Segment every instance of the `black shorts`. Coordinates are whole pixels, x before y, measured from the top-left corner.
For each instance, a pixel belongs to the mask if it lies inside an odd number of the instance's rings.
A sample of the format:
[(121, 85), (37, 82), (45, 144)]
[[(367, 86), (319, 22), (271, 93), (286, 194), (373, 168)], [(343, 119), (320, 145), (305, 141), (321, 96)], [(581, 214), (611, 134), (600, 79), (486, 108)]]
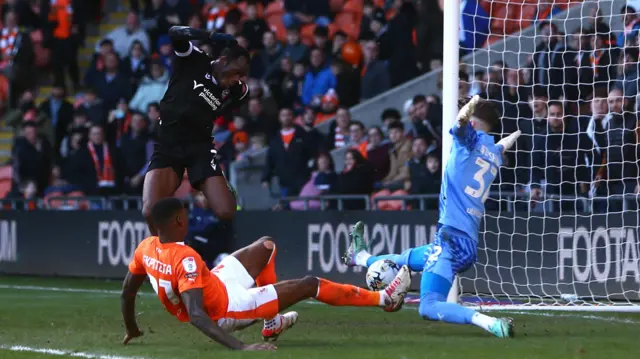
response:
[(208, 177), (223, 176), (222, 170), (215, 157), (216, 155), (215, 147), (212, 142), (185, 144), (164, 144), (160, 142), (155, 144), (153, 153), (149, 164), (148, 171), (155, 169), (168, 168), (172, 168), (181, 181), (186, 168), (189, 180), (193, 188), (198, 188)]

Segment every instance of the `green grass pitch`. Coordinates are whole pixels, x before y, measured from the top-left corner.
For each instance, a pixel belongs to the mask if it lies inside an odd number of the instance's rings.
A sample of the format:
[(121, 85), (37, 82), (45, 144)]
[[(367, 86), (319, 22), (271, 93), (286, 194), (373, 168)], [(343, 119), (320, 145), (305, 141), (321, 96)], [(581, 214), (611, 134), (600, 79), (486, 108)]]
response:
[[(119, 344), (124, 333), (120, 315), (118, 291), (120, 284), (116, 282), (82, 280), (0, 277), (0, 359), (60, 358), (87, 355), (99, 358), (129, 359), (133, 358), (156, 359), (239, 358), (367, 359), (458, 358), (464, 359), (589, 358), (608, 359), (636, 357), (640, 315), (632, 314), (549, 313), (527, 314), (509, 314), (516, 319), (516, 338), (512, 340), (496, 339), (476, 327), (427, 322), (419, 318), (415, 307), (409, 306), (397, 313), (388, 313), (372, 308), (333, 308), (322, 304), (302, 303), (294, 307), (300, 314), (299, 323), (277, 341), (278, 351), (274, 353), (231, 352), (210, 341), (195, 329), (170, 317), (150, 291), (150, 286), (145, 285), (145, 292), (137, 300), (138, 321), (145, 335), (126, 347)], [(247, 343), (261, 341), (259, 324), (236, 334)], [(68, 354), (59, 355), (47, 354), (42, 350), (60, 350)], [(13, 351), (17, 345), (29, 351)]]

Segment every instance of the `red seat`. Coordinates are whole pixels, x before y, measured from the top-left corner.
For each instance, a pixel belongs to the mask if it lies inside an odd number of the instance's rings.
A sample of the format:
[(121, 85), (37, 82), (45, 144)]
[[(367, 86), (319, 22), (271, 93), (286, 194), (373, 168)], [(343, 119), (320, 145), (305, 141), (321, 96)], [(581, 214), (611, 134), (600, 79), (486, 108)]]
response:
[(286, 11), (282, 0), (278, 0), (273, 2), (269, 4), (265, 10), (264, 16), (268, 18), (273, 16), (276, 15), (283, 15)]
[(282, 19), (282, 15), (273, 15), (271, 16), (266, 18), (266, 21), (269, 26), (271, 31), (275, 32), (276, 38), (280, 41), (285, 41), (286, 39), (286, 29), (283, 23)]
[(330, 0), (330, 8), (332, 12), (336, 13), (341, 12), (344, 6), (345, 0)]
[(346, 12), (362, 14), (363, 8), (363, 1), (361, 0), (348, 0), (344, 5), (341, 12), (343, 13)]
[(308, 25), (303, 25), (300, 30), (300, 32), (301, 38), (303, 43), (308, 46), (312, 46), (314, 42), (314, 33), (316, 26), (315, 24), (306, 24)]

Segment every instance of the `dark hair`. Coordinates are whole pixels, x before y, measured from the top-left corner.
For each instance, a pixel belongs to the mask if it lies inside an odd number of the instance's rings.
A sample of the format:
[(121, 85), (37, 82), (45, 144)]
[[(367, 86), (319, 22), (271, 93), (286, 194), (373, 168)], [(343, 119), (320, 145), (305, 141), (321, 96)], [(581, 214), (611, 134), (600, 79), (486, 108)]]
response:
[(300, 31), (300, 27), (298, 25), (294, 24), (293, 24), (289, 26), (288, 26), (286, 30), (288, 32), (294, 32), (299, 33)]
[(234, 61), (240, 58), (245, 58), (248, 64), (250, 60), (250, 55), (248, 50), (236, 43), (226, 48), (221, 52), (221, 56), (227, 57), (229, 61)]
[(422, 102), (426, 102), (426, 96), (422, 95), (417, 95), (413, 97), (412, 101), (412, 105), (416, 105), (418, 103)]
[(533, 97), (547, 97), (548, 99), (548, 93), (546, 88), (542, 86), (535, 86), (532, 91), (531, 94)]
[(394, 120), (401, 120), (402, 117), (400, 113), (397, 109), (393, 108), (387, 108), (382, 112), (381, 116), (381, 120), (383, 121), (388, 118), (390, 118)]
[(335, 172), (335, 164), (333, 158), (330, 153), (324, 152), (320, 152), (316, 157), (314, 160), (314, 166), (313, 168), (317, 170), (318, 168), (318, 164), (320, 157), (324, 157), (328, 158), (329, 162), (329, 168), (330, 170)]
[(159, 200), (152, 208), (151, 211), (151, 217), (155, 224), (160, 226), (164, 226), (168, 224), (184, 207), (183, 202), (179, 199), (172, 197)]
[(314, 36), (327, 37), (329, 36), (329, 31), (327, 27), (323, 26), (317, 26), (314, 31)]
[(384, 140), (384, 135), (380, 127), (378, 126), (373, 126), (369, 128), (368, 131), (373, 130), (375, 130)]
[(628, 47), (624, 49), (624, 53), (625, 57), (627, 56), (631, 56), (633, 61), (633, 62), (637, 62), (639, 57), (639, 51), (637, 47)]
[(22, 129), (31, 128), (29, 127), (36, 128), (37, 130), (38, 126), (35, 122), (31, 121), (26, 121), (21, 124)]
[(468, 82), (469, 80), (469, 75), (464, 71), (459, 71), (459, 80), (461, 81)]
[(360, 121), (356, 120), (354, 120), (350, 122), (349, 126), (355, 125), (358, 126), (361, 130), (365, 131), (366, 129), (365, 125)]
[(552, 100), (548, 102), (548, 107), (550, 108), (552, 106), (559, 106), (563, 111), (564, 113), (564, 106), (562, 102), (557, 100)]
[(404, 132), (405, 127), (403, 123), (401, 121), (397, 120), (398, 121), (394, 121), (388, 125), (388, 130), (394, 129), (398, 129)]
[(500, 117), (495, 107), (489, 100), (485, 100), (481, 99), (476, 105), (472, 116), (477, 118), (492, 128), (496, 126), (499, 122)]
[(334, 37), (335, 38), (337, 36), (348, 37), (348, 36), (344, 31), (340, 30), (339, 30), (335, 32)]
[(157, 102), (153, 102), (149, 103), (147, 107), (147, 111), (150, 109), (148, 108), (154, 107), (158, 109), (159, 111), (160, 107), (160, 104)]
[(356, 149), (351, 148), (346, 151), (345, 156), (350, 153), (353, 157), (356, 165), (361, 165), (365, 163), (366, 161), (362, 154)]
[(427, 159), (430, 158), (434, 158), (438, 160), (439, 161), (441, 161), (441, 154), (437, 151), (432, 151), (427, 153)]
[(242, 11), (236, 8), (232, 8), (234, 9), (229, 10), (226, 15), (225, 18), (225, 24), (227, 24), (238, 25), (243, 15)]
[(429, 142), (427, 140), (424, 136), (418, 136), (413, 139), (412, 144), (417, 141), (419, 140), (423, 141), (428, 147)]

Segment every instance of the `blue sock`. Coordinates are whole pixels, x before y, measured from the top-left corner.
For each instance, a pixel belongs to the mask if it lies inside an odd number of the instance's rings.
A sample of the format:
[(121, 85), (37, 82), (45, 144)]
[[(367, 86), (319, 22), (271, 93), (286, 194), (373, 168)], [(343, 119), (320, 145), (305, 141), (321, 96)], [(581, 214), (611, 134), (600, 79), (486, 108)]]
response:
[(424, 319), (459, 324), (471, 324), (473, 315), (476, 313), (474, 310), (467, 308), (455, 303), (450, 303), (446, 302), (446, 298), (451, 286), (451, 281), (435, 273), (423, 273), (421, 281), (421, 300), (419, 308), (419, 314)]
[(427, 246), (422, 246), (420, 247), (412, 248), (407, 250), (400, 254), (391, 254), (374, 256), (368, 257), (366, 265), (368, 267), (374, 263), (379, 260), (390, 260), (400, 267), (404, 265), (408, 265), (409, 269), (416, 272), (422, 271), (424, 267), (425, 263), (425, 256), (424, 254)]

